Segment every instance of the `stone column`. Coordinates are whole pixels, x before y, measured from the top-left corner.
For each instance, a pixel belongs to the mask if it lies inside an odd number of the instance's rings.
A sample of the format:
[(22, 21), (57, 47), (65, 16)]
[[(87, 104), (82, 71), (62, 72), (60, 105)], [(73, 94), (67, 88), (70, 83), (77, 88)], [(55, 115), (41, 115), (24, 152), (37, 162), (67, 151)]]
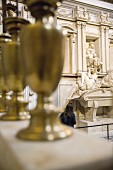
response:
[(73, 33), (72, 42), (72, 73), (76, 73), (77, 71), (77, 61), (76, 48), (76, 35), (77, 34)]
[(69, 73), (72, 73), (72, 34), (70, 34), (69, 41)]
[(82, 71), (85, 71), (86, 73), (87, 69), (86, 58), (86, 24), (84, 21), (82, 24), (82, 31), (81, 35), (82, 33), (81, 39), (82, 37)]
[(70, 34), (67, 34), (65, 38), (65, 55), (64, 64), (63, 73), (70, 73), (70, 49), (69, 45), (70, 41)]
[(100, 42), (101, 46), (101, 60), (103, 63), (102, 68), (102, 72), (105, 73), (106, 71), (106, 64), (105, 51), (105, 37), (104, 30), (105, 26), (100, 26), (100, 40), (101, 44)]
[(77, 69), (78, 73), (82, 71), (82, 48), (81, 35), (81, 22), (79, 21), (77, 21)]
[(110, 66), (109, 59), (110, 55), (109, 57), (109, 36), (108, 38), (109, 28), (107, 26), (105, 29), (105, 53), (106, 63), (105, 61), (106, 65), (106, 71), (108, 71)]

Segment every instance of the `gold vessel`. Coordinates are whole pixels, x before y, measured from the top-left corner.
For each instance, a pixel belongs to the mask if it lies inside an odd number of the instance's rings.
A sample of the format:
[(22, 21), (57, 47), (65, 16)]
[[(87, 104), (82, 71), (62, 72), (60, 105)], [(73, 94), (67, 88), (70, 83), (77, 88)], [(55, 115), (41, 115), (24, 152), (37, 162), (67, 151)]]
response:
[(29, 23), (29, 22), (24, 19), (16, 17), (9, 17), (4, 19), (5, 27), (7, 31), (8, 31), (12, 38), (12, 41), (8, 42), (4, 45), (3, 54), (3, 58), (4, 74), (4, 78), (8, 86), (9, 90), (12, 90), (13, 92), (11, 100), (9, 100), (7, 101), (8, 107), (7, 114), (4, 115), (0, 118), (3, 120), (20, 120), (29, 119), (30, 117), (29, 113), (25, 111), (25, 108), (28, 103), (29, 102), (24, 101), (24, 97), (22, 93), (23, 90), (25, 86), (24, 79), (23, 79), (24, 77), (22, 68), (22, 62), (23, 62), (20, 57), (20, 51), (19, 53), (20, 48), (19, 35), (19, 33), (23, 26), (24, 26)]
[(59, 0), (28, 0), (23, 2), (27, 4), (28, 8), (31, 12), (32, 16), (36, 18), (36, 24), (31, 24), (25, 27), (22, 31), (20, 37), (21, 47), (21, 51), (23, 58), (25, 73), (25, 78), (27, 83), (32, 89), (34, 91), (38, 94), (38, 104), (35, 110), (31, 112), (31, 118), (30, 122), (29, 127), (20, 131), (17, 135), (18, 138), (25, 140), (31, 140), (52, 141), (58, 139), (62, 139), (69, 136), (73, 133), (72, 129), (68, 126), (63, 125), (60, 121), (58, 116), (58, 112), (54, 108), (52, 104), (49, 100), (49, 97), (57, 87), (60, 80), (63, 66), (64, 58), (64, 38), (60, 27), (56, 26), (54, 21), (54, 17), (55, 11), (57, 7), (60, 2)]
[(3, 70), (4, 70), (3, 65), (3, 50), (4, 46), (7, 42), (11, 41), (11, 36), (9, 34), (5, 33), (4, 33), (0, 35), (0, 113), (6, 113), (7, 109), (7, 104), (6, 104), (8, 93), (8, 88), (4, 79), (4, 75)]

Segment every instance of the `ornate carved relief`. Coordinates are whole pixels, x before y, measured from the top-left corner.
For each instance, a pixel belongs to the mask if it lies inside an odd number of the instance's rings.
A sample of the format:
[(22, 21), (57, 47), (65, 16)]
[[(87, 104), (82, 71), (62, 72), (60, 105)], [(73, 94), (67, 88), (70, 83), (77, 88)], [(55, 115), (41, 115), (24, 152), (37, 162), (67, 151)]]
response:
[(109, 13), (106, 13), (102, 11), (100, 13), (100, 24), (103, 25), (111, 25), (112, 23), (110, 21), (109, 17)]
[(99, 22), (99, 18), (98, 13), (94, 14), (96, 13), (89, 13), (89, 19), (88, 17), (89, 20), (87, 21), (97, 23)]
[(106, 24), (111, 26), (112, 24), (113, 26), (113, 15), (111, 10), (111, 12), (106, 9), (101, 10), (101, 9), (97, 7), (94, 10), (94, 6), (91, 7), (91, 4), (90, 6), (78, 5), (79, 3), (76, 2), (76, 5), (75, 2), (72, 6), (72, 3), (69, 7), (69, 5), (65, 7), (65, 0), (63, 6), (59, 7), (59, 9), (57, 11), (57, 16), (61, 18), (70, 19), (75, 20), (73, 19), (79, 20), (91, 22), (92, 24), (96, 23), (94, 24), (99, 24), (101, 23)]
[(77, 6), (75, 10), (75, 16), (74, 17), (79, 20), (81, 19), (82, 20), (87, 20), (89, 18), (89, 14), (87, 13), (87, 9), (88, 8), (84, 7)]
[(58, 18), (59, 17), (72, 18), (73, 18), (73, 9), (66, 8), (60, 7), (62, 8), (58, 8), (57, 13)]

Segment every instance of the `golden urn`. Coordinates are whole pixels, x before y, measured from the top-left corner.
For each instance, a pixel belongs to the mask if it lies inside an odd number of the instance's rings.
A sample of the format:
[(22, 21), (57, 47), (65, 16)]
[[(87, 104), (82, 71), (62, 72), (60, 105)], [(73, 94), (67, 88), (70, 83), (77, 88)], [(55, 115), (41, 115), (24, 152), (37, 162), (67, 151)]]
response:
[(25, 108), (28, 103), (29, 102), (24, 101), (24, 97), (22, 92), (25, 87), (24, 77), (22, 63), (23, 61), (21, 60), (20, 53), (20, 46), (19, 37), (19, 33), (23, 26), (24, 26), (29, 23), (29, 22), (24, 19), (16, 17), (9, 17), (4, 19), (5, 27), (7, 31), (8, 31), (12, 38), (12, 40), (4, 45), (3, 54), (3, 58), (4, 74), (4, 78), (7, 84), (10, 91), (12, 90), (13, 92), (11, 100), (9, 100), (7, 101), (8, 107), (7, 114), (6, 114), (2, 116), (2, 120), (20, 120), (29, 119), (30, 117), (30, 115), (25, 110)]
[(60, 0), (28, 0), (24, 1), (28, 7), (31, 12), (32, 16), (36, 18), (36, 24), (30, 24), (24, 28), (21, 32), (20, 36), (21, 50), (21, 56), (23, 56), (24, 67), (25, 71), (25, 76), (26, 82), (31, 88), (34, 91), (38, 94), (38, 101), (37, 108), (31, 112), (31, 117), (29, 126), (25, 129), (21, 130), (17, 135), (17, 137), (26, 140), (33, 140), (52, 141), (58, 139), (62, 139), (71, 135), (72, 135), (72, 129), (68, 126), (62, 124), (59, 119), (57, 110), (54, 109), (53, 105), (49, 99), (49, 98), (57, 87), (61, 77), (63, 67), (64, 59), (64, 39), (61, 27), (56, 25), (54, 21), (55, 10), (56, 10), (58, 5), (60, 4)]

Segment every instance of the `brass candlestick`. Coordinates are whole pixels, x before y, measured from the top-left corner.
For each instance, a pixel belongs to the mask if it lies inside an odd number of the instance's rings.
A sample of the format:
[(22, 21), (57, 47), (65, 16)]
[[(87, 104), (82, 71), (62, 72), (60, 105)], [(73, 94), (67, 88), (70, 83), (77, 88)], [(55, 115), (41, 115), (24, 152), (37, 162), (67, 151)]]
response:
[(9, 34), (5, 33), (4, 33), (0, 35), (0, 94), (1, 92), (0, 97), (0, 113), (6, 113), (7, 109), (7, 107), (6, 100), (8, 99), (6, 99), (8, 95), (7, 92), (9, 91), (5, 81), (4, 79), (4, 75), (3, 70), (4, 70), (3, 66), (4, 68), (3, 63), (3, 50), (4, 46), (7, 42), (11, 41), (11, 36)]
[(4, 19), (5, 27), (6, 29), (12, 37), (12, 41), (7, 43), (4, 47), (3, 53), (3, 57), (4, 75), (5, 81), (7, 82), (9, 90), (11, 90), (14, 92), (10, 101), (9, 99), (7, 103), (9, 107), (8, 108), (7, 114), (4, 115), (0, 118), (3, 120), (20, 120), (29, 119), (30, 117), (30, 115), (25, 110), (25, 108), (28, 103), (29, 102), (24, 101), (24, 96), (22, 99), (22, 95), (21, 93), (23, 90), (25, 86), (25, 82), (24, 84), (23, 79), (24, 81), (23, 77), (22, 62), (23, 62), (20, 57), (19, 46), (20, 48), (19, 35), (20, 29), (24, 26), (29, 23), (29, 22), (21, 18), (15, 17), (9, 17)]
[(29, 127), (20, 131), (17, 135), (18, 138), (26, 140), (35, 140), (33, 141), (39, 140), (46, 141), (44, 140), (50, 141), (58, 139), (62, 139), (71, 135), (72, 135), (72, 129), (68, 126), (63, 125), (60, 121), (58, 116), (58, 112), (52, 107), (52, 103), (48, 102), (48, 98), (57, 87), (58, 84), (61, 77), (64, 59), (64, 38), (60, 28), (55, 25), (54, 19), (54, 15), (57, 5), (61, 2), (58, 0), (27, 0), (25, 2), (31, 12), (32, 16), (36, 18), (36, 23), (28, 26), (22, 30), (20, 37), (21, 47), (21, 51), (23, 58), (25, 73), (25, 78), (28, 84), (38, 95), (38, 104), (36, 110), (31, 112), (31, 118)]

